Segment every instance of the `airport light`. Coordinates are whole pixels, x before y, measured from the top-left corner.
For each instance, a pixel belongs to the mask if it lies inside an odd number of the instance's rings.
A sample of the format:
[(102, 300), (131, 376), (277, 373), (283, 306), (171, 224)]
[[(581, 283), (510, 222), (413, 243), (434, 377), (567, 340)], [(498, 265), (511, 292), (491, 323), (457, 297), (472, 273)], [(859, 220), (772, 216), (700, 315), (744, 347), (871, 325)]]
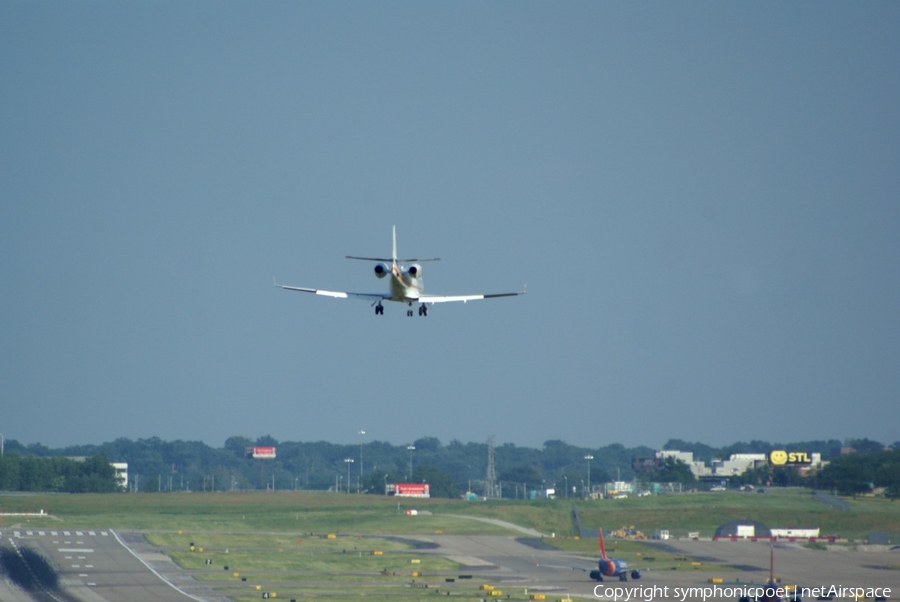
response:
[(347, 490), (348, 495), (350, 492), (350, 484), (351, 480), (350, 473), (350, 465), (354, 462), (354, 458), (345, 458), (344, 460), (347, 465), (348, 477), (347, 484), (348, 482)]
[(584, 459), (587, 460), (587, 490), (589, 499), (591, 494), (590, 471), (590, 461), (594, 459), (593, 455), (588, 454), (584, 456)]
[[(359, 478), (359, 482), (358, 493), (362, 492), (361, 491), (361, 485), (363, 477), (363, 442), (361, 438), (360, 445), (360, 461)], [(357, 434), (362, 437), (366, 434), (366, 430), (359, 430)]]
[(407, 449), (409, 452), (409, 478), (411, 481), (413, 469), (413, 463), (412, 452), (416, 449), (414, 445), (409, 445), (408, 444)]
[(565, 491), (566, 489), (565, 499), (568, 499), (568, 480), (567, 476), (564, 475), (565, 483)]

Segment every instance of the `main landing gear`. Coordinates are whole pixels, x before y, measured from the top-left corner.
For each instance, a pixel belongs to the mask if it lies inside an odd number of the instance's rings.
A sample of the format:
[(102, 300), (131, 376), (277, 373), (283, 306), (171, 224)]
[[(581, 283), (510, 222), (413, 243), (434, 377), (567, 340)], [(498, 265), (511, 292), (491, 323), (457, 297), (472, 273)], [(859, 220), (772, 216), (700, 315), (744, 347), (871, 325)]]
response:
[[(418, 316), (428, 316), (428, 309), (425, 303), (422, 303), (418, 308)], [(374, 305), (376, 315), (384, 315), (384, 307), (380, 301)], [(412, 317), (414, 314), (413, 306), (413, 302), (408, 302), (408, 308), (406, 313), (408, 317)]]
[[(418, 309), (418, 316), (427, 316), (427, 307), (423, 302)], [(412, 308), (413, 302), (408, 302), (407, 317), (411, 317), (414, 315), (414, 311)]]

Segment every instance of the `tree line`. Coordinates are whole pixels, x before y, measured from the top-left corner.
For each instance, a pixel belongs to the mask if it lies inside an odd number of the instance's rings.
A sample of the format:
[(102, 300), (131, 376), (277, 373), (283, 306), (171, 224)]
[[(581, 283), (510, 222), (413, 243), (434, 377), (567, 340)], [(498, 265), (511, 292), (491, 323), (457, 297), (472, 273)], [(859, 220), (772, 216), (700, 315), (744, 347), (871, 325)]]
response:
[(118, 489), (115, 477), (115, 471), (103, 453), (78, 461), (63, 457), (40, 457), (27, 455), (23, 456), (16, 453), (5, 453), (0, 459), (0, 491), (88, 493), (114, 492)]
[[(309, 489), (384, 494), (386, 483), (427, 482), (434, 497), (455, 497), (467, 491), (483, 494), (487, 470), (488, 444), (454, 440), (445, 445), (436, 437), (424, 437), (402, 446), (379, 441), (343, 445), (325, 442), (280, 442), (268, 435), (254, 439), (234, 435), (219, 449), (197, 441), (165, 441), (157, 437), (134, 440), (123, 438), (98, 445), (85, 445), (51, 449), (40, 444), (23, 445), (9, 439), (0, 466), (0, 490), (62, 491), (110, 490), (77, 471), (93, 467), (99, 471), (97, 457), (129, 464), (129, 489), (146, 492)], [(494, 472), (504, 498), (526, 497), (529, 492), (554, 488), (558, 497), (583, 495), (589, 483), (594, 486), (613, 480), (632, 481), (678, 482), (689, 488), (698, 485), (686, 464), (672, 459), (662, 463), (651, 475), (632, 471), (632, 459), (654, 458), (655, 450), (646, 446), (626, 447), (618, 443), (594, 448), (575, 446), (559, 440), (548, 440), (538, 449), (506, 443), (494, 446)], [(696, 460), (726, 459), (731, 453), (767, 453), (774, 449), (800, 449), (830, 458), (833, 450), (853, 443), (862, 453), (840, 456), (811, 481), (790, 470), (762, 468), (732, 479), (732, 486), (743, 482), (800, 485), (862, 491), (862, 485), (900, 489), (893, 480), (895, 460), (879, 460), (883, 445), (867, 440), (825, 440), (783, 444), (754, 441), (717, 448), (672, 438), (663, 449), (693, 452)], [(277, 458), (270, 460), (254, 460), (246, 456), (245, 449), (255, 446), (277, 447)], [(89, 457), (90, 462), (78, 463), (64, 458), (75, 456)], [(36, 464), (36, 460), (46, 460), (49, 464)], [(853, 478), (856, 485), (846, 484)]]

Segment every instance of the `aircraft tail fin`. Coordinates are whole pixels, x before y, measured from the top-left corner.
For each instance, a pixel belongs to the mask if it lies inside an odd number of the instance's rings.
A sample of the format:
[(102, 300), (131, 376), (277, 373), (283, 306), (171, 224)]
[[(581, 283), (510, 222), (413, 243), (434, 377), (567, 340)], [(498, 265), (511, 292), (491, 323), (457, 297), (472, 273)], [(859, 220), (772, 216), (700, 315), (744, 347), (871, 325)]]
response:
[(598, 535), (599, 547), (600, 555), (602, 559), (606, 560), (607, 558), (605, 551), (604, 541), (603, 539), (602, 528), (598, 528)]

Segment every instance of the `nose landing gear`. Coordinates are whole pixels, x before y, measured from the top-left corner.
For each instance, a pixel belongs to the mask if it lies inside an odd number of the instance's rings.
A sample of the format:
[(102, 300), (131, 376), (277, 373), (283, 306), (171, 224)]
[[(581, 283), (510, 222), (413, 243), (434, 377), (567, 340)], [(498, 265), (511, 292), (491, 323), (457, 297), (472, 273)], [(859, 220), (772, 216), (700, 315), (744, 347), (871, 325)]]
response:
[[(427, 306), (423, 302), (418, 308), (418, 316), (427, 316)], [(408, 302), (407, 316), (411, 318), (414, 314), (413, 305), (413, 301)]]
[(382, 305), (379, 301), (375, 307), (375, 314), (378, 315), (383, 315), (384, 311), (384, 307)]

